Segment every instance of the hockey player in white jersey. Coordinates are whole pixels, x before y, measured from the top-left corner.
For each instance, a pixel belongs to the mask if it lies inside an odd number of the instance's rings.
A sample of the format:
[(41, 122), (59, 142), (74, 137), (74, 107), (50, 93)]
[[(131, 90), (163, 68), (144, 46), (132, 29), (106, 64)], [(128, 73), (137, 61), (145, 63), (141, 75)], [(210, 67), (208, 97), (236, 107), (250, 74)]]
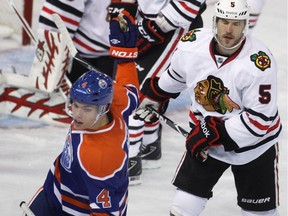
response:
[[(278, 145), (279, 137), (282, 127), (277, 106), (277, 64), (268, 47), (258, 40), (247, 34), (248, 28), (249, 8), (245, 0), (220, 0), (215, 6), (215, 13), (213, 25), (213, 31), (205, 29), (196, 29), (189, 32), (182, 37), (172, 57), (170, 67), (159, 77), (155, 77), (146, 83), (147, 87), (144, 92), (144, 99), (136, 113), (135, 118), (147, 121), (153, 120), (155, 116), (146, 109), (146, 105), (152, 105), (159, 110), (165, 101), (176, 97), (183, 90), (188, 90), (191, 100), (190, 116), (191, 130), (186, 140), (186, 150), (176, 171), (173, 183), (177, 188), (173, 201), (170, 216), (183, 216), (200, 215), (212, 194), (213, 188), (226, 169), (231, 168), (235, 182), (237, 194), (237, 203), (244, 216), (252, 216), (261, 215), (277, 216), (278, 196)], [(208, 150), (208, 156), (202, 153)]]
[[(266, 1), (267, 0), (247, 0), (247, 3), (250, 8), (249, 23), (249, 32), (251, 32), (257, 24), (259, 18), (261, 14)], [(207, 6), (208, 7), (214, 7), (214, 4), (218, 2), (217, 0), (206, 0)]]
[[(136, 61), (139, 80), (141, 85), (147, 79), (158, 75), (167, 68), (174, 49), (175, 49), (182, 34), (190, 29), (203, 27), (201, 15), (206, 8), (205, 0), (155, 0), (151, 1), (143, 0), (138, 0), (138, 15), (137, 19), (138, 25), (139, 38), (137, 46), (139, 50), (139, 56)], [(159, 168), (161, 165), (161, 126), (159, 122), (151, 124), (145, 124), (138, 120), (134, 120), (132, 116), (129, 123), (130, 147), (129, 155), (130, 159), (129, 163), (130, 169), (129, 171), (131, 183), (136, 184), (141, 183), (142, 164), (144, 169)]]
[[(80, 56), (96, 68), (100, 70), (111, 77), (114, 77), (113, 71), (114, 65), (113, 59), (109, 56), (109, 23), (107, 17), (107, 8), (111, 1), (107, 0), (96, 1), (92, 0), (79, 0), (75, 1), (55, 0), (46, 0), (42, 8), (39, 18), (39, 27), (50, 30), (58, 31), (54, 23), (51, 15), (55, 13), (59, 14), (62, 18), (68, 30), (76, 48)], [(67, 75), (72, 83), (78, 79), (87, 69), (76, 61), (74, 61), (71, 69)], [(137, 10), (137, 6), (135, 6), (135, 10)]]

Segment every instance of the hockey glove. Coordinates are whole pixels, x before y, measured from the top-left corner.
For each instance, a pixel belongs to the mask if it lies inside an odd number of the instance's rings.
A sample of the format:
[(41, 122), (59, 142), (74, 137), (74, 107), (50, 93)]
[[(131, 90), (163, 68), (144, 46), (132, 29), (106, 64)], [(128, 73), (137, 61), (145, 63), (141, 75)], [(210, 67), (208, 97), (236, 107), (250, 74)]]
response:
[(207, 117), (200, 122), (198, 122), (189, 134), (186, 140), (186, 148), (189, 153), (200, 162), (204, 162), (207, 158), (207, 155), (203, 154), (202, 153), (208, 150), (209, 147), (212, 146), (220, 145), (219, 141), (220, 137), (219, 130), (218, 132), (217, 126), (219, 126), (223, 124), (223, 120), (219, 119), (221, 118), (207, 116)]
[(112, 0), (108, 7), (107, 8), (107, 16), (106, 20), (109, 22), (110, 21), (114, 18), (118, 16), (119, 13), (123, 10), (124, 10), (128, 11), (133, 18), (137, 17), (136, 16), (138, 5), (137, 3), (131, 3), (131, 1), (127, 2), (124, 0)]
[(163, 43), (164, 42), (166, 33), (163, 32), (153, 20), (146, 19), (144, 18), (145, 19), (139, 21), (137, 25), (138, 35), (138, 39), (137, 46), (139, 51), (139, 55), (141, 55), (148, 51), (152, 46), (158, 45)]
[(138, 119), (146, 122), (147, 123), (153, 123), (157, 121), (158, 121), (158, 117), (154, 114), (153, 114), (151, 110), (147, 109), (148, 105), (153, 107), (155, 109), (161, 114), (165, 113), (166, 110), (168, 106), (169, 100), (171, 98), (175, 98), (180, 94), (178, 93), (169, 93), (162, 90), (158, 85), (158, 83), (159, 77), (152, 77), (154, 78), (150, 78), (146, 79), (141, 90), (141, 95), (142, 93), (140, 100), (142, 101), (139, 106), (134, 116), (134, 119)]
[(110, 33), (109, 37), (110, 45), (110, 55), (115, 58), (118, 62), (122, 62), (133, 61), (137, 58), (138, 54), (138, 50), (136, 46), (137, 34), (134, 18), (126, 11), (124, 9), (117, 17), (112, 19), (110, 23)]

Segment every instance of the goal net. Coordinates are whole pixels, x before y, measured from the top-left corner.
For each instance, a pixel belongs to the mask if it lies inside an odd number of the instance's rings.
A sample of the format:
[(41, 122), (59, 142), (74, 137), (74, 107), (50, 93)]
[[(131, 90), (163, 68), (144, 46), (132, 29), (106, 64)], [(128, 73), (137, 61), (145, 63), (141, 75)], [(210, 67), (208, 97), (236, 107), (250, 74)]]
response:
[[(17, 40), (23, 45), (28, 45), (31, 41), (29, 37), (26, 33), (22, 26), (22, 24), (20, 20), (15, 13), (8, 2), (12, 0), (10, 0), (1, 0), (0, 15), (0, 41), (6, 38), (13, 37), (13, 39)], [(40, 11), (45, 0), (13, 0), (12, 1), (21, 15), (22, 15), (35, 33), (38, 23), (38, 19)]]

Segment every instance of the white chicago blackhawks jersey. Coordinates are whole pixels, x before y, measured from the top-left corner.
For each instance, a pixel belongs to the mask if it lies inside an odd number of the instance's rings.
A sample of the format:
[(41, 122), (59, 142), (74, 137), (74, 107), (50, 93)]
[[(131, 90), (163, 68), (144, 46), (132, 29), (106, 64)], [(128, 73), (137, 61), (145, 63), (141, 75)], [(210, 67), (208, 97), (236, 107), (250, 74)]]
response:
[(281, 128), (280, 118), (277, 108), (277, 65), (275, 60), (268, 48), (259, 41), (249, 36), (244, 41), (241, 48), (229, 58), (215, 54), (213, 36), (211, 30), (203, 29), (196, 29), (187, 33), (182, 37), (177, 49), (172, 56), (170, 67), (163, 73), (159, 81), (160, 88), (167, 92), (175, 93), (187, 89), (190, 95), (192, 103), (190, 113), (190, 119), (192, 123), (206, 116), (216, 116), (225, 120), (225, 127), (229, 135), (237, 144), (239, 148), (237, 150), (224, 152), (224, 146), (211, 147), (209, 150), (209, 155), (219, 160), (232, 164), (243, 164), (251, 161), (259, 156), (273, 145), (277, 143)]
[(39, 27), (42, 28), (51, 30), (57, 30), (55, 25), (51, 16), (54, 13), (58, 13), (61, 17), (65, 23), (76, 47), (76, 48), (83, 57), (93, 58), (98, 56), (109, 55), (109, 23), (106, 19), (107, 15), (107, 8), (111, 1), (109, 0), (79, 0), (75, 1), (59, 0), (46, 0), (41, 11), (39, 19)]
[(137, 0), (139, 6), (139, 10), (148, 18), (152, 19), (156, 17), (159, 13), (160, 12), (164, 14), (166, 18), (167, 19), (168, 19), (170, 24), (174, 25), (176, 27), (181, 27), (185, 29), (191, 24), (198, 14), (199, 11), (202, 6), (205, 2), (205, 0), (192, 0), (194, 1), (188, 0)]

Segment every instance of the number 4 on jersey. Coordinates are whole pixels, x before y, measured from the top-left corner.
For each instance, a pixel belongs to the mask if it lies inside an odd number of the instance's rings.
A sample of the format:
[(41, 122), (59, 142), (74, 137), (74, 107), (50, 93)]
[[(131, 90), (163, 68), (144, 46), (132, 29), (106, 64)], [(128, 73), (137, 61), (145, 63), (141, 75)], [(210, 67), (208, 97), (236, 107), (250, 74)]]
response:
[(96, 203), (101, 203), (104, 209), (105, 208), (110, 208), (111, 206), (111, 199), (109, 193), (109, 191), (105, 189), (103, 189), (96, 198)]

